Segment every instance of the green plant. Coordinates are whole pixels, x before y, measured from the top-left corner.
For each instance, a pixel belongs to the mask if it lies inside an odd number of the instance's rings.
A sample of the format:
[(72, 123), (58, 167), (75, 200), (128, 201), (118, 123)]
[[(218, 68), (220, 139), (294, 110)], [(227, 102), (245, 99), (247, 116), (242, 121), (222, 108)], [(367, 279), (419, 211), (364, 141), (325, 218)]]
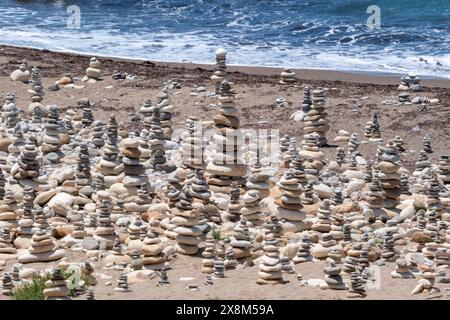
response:
[(224, 238), (221, 234), (220, 230), (219, 230), (214, 227), (212, 227), (211, 232), (211, 234), (214, 240), (217, 241), (223, 240)]
[(33, 276), (32, 280), (16, 288), (13, 292), (12, 298), (15, 300), (44, 300), (43, 292), (45, 288), (45, 282), (50, 279), (51, 274), (47, 274), (43, 275), (37, 275)]

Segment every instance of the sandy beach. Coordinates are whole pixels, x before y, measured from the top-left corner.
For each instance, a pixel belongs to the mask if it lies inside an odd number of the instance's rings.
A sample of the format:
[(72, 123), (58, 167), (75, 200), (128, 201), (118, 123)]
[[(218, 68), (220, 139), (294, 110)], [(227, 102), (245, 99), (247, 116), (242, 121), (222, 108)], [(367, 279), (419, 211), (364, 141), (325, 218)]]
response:
[[(428, 106), (426, 111), (420, 111), (420, 105), (384, 106), (381, 101), (397, 99), (399, 78), (395, 76), (380, 76), (332, 71), (295, 69), (299, 83), (294, 86), (283, 86), (278, 84), (281, 68), (229, 66), (227, 78), (233, 85), (239, 107), (240, 128), (277, 129), (301, 142), (303, 135), (303, 122), (295, 122), (290, 119), (291, 114), (300, 108), (304, 84), (314, 88), (321, 87), (326, 89), (328, 119), (332, 128), (327, 134), (329, 143), (336, 146), (322, 149), (328, 159), (334, 159), (337, 145), (333, 140), (341, 129), (356, 134), (364, 141), (364, 128), (374, 112), (379, 113), (381, 136), (386, 141), (400, 135), (405, 141), (406, 154), (403, 166), (410, 170), (414, 169), (424, 135), (431, 135), (434, 153), (429, 158), (434, 162), (442, 155), (448, 154), (450, 146), (450, 80), (440, 79), (428, 79), (421, 82), (425, 90), (419, 95), (439, 99), (438, 104)], [(89, 62), (89, 56), (7, 46), (0, 46), (0, 96), (12, 91), (16, 93), (16, 105), (24, 111), (30, 100), (29, 85), (11, 81), (9, 76), (25, 57), (31, 66), (37, 66), (41, 72), (45, 93), (43, 104), (57, 104), (62, 112), (73, 107), (80, 98), (88, 97), (93, 104), (92, 110), (96, 120), (107, 120), (113, 113), (130, 128), (130, 117), (137, 112), (147, 98), (154, 100), (165, 81), (176, 79), (180, 81), (182, 87), (171, 92), (171, 102), (174, 107), (173, 121), (176, 128), (184, 128), (187, 117), (195, 116), (204, 121), (212, 120), (218, 99), (207, 94), (215, 89), (210, 79), (214, 65), (200, 65), (188, 63), (166, 63), (101, 57), (103, 80), (95, 83), (84, 83), (80, 81)], [(268, 290), (256, 284), (258, 273), (257, 266), (227, 272), (225, 279), (217, 279), (214, 286), (204, 286), (201, 270), (202, 256), (198, 254), (193, 257), (177, 255), (171, 258), (171, 269), (168, 274), (171, 285), (155, 288), (158, 278), (132, 284), (132, 293), (115, 293), (110, 286), (105, 286), (106, 282), (116, 283), (119, 271), (102, 271), (103, 261), (95, 263), (100, 283), (93, 289), (98, 299), (346, 299), (346, 291), (324, 290), (300, 285), (295, 274), (286, 275), (287, 284), (272, 287)], [(391, 279), (390, 274), (396, 264), (388, 263), (381, 267), (381, 288), (367, 291), (367, 299), (420, 299), (429, 298), (446, 299), (444, 291), (438, 296), (409, 295), (418, 279)], [(308, 262), (299, 266), (296, 271), (310, 278), (322, 278), (324, 261), (317, 263)], [(47, 87), (66, 74), (70, 75), (81, 88), (64, 88), (58, 91), (48, 91)], [(376, 152), (376, 144), (362, 143), (359, 150), (365, 157), (373, 157)], [(115, 69), (136, 76), (134, 80), (115, 81), (111, 76)], [(70, 263), (83, 259), (83, 254), (71, 252), (66, 255)], [(42, 269), (58, 263), (32, 263), (33, 268)], [(186, 289), (189, 282), (199, 284), (199, 290), (191, 292)], [(280, 97), (285, 98), (289, 106), (278, 107), (275, 102)], [(15, 262), (10, 259), (2, 269), (9, 269)], [(179, 281), (183, 277), (193, 277), (188, 281)], [(437, 284), (442, 291), (447, 287), (443, 284)]]

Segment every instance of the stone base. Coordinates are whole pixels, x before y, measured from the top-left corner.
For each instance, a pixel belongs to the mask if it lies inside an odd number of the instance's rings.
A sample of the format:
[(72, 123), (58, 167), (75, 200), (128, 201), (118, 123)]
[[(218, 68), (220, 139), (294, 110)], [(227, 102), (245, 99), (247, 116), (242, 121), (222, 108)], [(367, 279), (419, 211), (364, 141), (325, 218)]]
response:
[(289, 282), (288, 280), (283, 280), (282, 278), (280, 279), (268, 280), (258, 279), (256, 282), (257, 284), (262, 285), (272, 285), (281, 284), (285, 284)]
[(27, 263), (42, 262), (46, 262), (58, 260), (64, 257), (65, 253), (65, 250), (61, 249), (57, 249), (59, 250), (42, 253), (37, 253), (33, 254), (26, 251), (18, 256), (18, 259), (17, 259), (19, 263)]

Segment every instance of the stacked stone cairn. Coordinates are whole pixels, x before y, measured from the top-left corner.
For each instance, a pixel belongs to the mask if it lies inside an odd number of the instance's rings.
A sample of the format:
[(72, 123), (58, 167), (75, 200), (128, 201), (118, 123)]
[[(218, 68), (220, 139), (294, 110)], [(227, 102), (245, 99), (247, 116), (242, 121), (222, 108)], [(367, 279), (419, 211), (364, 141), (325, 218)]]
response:
[(318, 142), (319, 146), (326, 146), (328, 143), (326, 135), (330, 128), (329, 121), (327, 118), (328, 114), (326, 113), (325, 102), (326, 104), (324, 90), (320, 89), (312, 91), (312, 105), (310, 110), (305, 118), (304, 128), (303, 130), (305, 135), (313, 133), (317, 133), (319, 137), (318, 138)]
[(37, 108), (43, 109), (42, 101), (44, 96), (43, 87), (41, 80), (40, 73), (37, 67), (33, 67), (31, 76), (32, 80), (32, 90), (30, 91), (32, 95), (31, 98), (31, 102), (28, 107), (28, 112), (32, 113), (36, 107)]
[(92, 57), (90, 60), (89, 66), (86, 70), (86, 74), (82, 79), (83, 82), (94, 83), (101, 79), (102, 75), (101, 67), (101, 63), (96, 57)]
[(400, 176), (399, 172), (400, 166), (400, 159), (396, 146), (389, 144), (384, 147), (378, 146), (382, 152), (380, 161), (378, 165), (378, 168), (380, 171), (379, 177), (381, 185), (383, 189), (385, 199), (384, 204), (385, 208), (395, 208), (398, 203), (398, 199), (401, 193), (400, 186)]
[[(118, 156), (120, 151), (118, 147), (118, 138), (117, 133), (118, 129), (117, 122), (115, 116), (111, 116), (107, 125), (107, 136), (106, 143), (103, 147), (101, 151), (102, 158), (99, 162), (97, 166), (99, 172), (106, 177), (109, 176), (114, 176), (117, 174)], [(107, 179), (110, 181), (112, 179)]]
[(187, 167), (193, 169), (200, 168), (204, 168), (203, 148), (202, 135), (196, 126), (196, 119), (187, 119), (186, 124), (186, 131), (182, 134), (181, 151), (182, 164)]
[(52, 163), (59, 163), (61, 159), (65, 154), (60, 151), (61, 145), (61, 140), (59, 135), (61, 132), (61, 125), (59, 121), (59, 109), (56, 105), (52, 105), (49, 109), (49, 113), (47, 121), (45, 125), (45, 134), (43, 142), (41, 147), (44, 155), (47, 160)]
[(333, 259), (328, 258), (327, 260), (327, 264), (324, 269), (325, 276), (325, 280), (328, 289), (337, 290), (346, 290), (348, 289), (342, 278), (341, 273), (341, 267), (338, 265), (336, 263)]
[(450, 185), (450, 157), (448, 156), (443, 156), (445, 155), (441, 156), (438, 162), (438, 177), (444, 184), (445, 185)]
[(226, 81), (221, 82), (219, 113), (213, 118), (217, 132), (213, 137), (213, 143), (215, 147), (215, 154), (212, 162), (208, 163), (206, 169), (210, 177), (208, 181), (211, 191), (219, 193), (229, 193), (231, 184), (234, 180), (240, 182), (240, 185), (245, 185), (245, 179), (243, 178), (247, 172), (247, 166), (240, 160), (240, 154), (239, 131), (239, 119), (237, 116), (237, 109), (234, 100), (234, 95), (231, 90), (231, 85)]
[(296, 73), (291, 70), (292, 69), (286, 68), (281, 73), (281, 79), (279, 82), (280, 84), (285, 85), (291, 85), (295, 84), (297, 80), (296, 77)]
[(381, 134), (380, 131), (380, 127), (378, 119), (378, 113), (374, 113), (372, 116), (372, 120), (367, 122), (365, 128), (364, 134), (366, 138), (369, 138), (369, 141), (378, 143), (382, 142)]
[(226, 56), (227, 52), (225, 49), (221, 48), (217, 50), (216, 50), (215, 54), (216, 60), (216, 67), (215, 67), (213, 75), (211, 76), (211, 80), (213, 81), (215, 88), (215, 94), (219, 96), (221, 88), (220, 90), (221, 83), (225, 80), (226, 74)]
[(45, 282), (45, 288), (43, 294), (46, 300), (71, 300), (69, 296), (69, 291), (66, 280), (62, 274), (61, 269), (57, 268), (52, 271), (50, 279)]
[(202, 270), (201, 268), (202, 273), (211, 274), (213, 273), (213, 269), (215, 257), (215, 240), (214, 240), (211, 232), (207, 234), (205, 243), (205, 247), (202, 253)]
[(263, 250), (265, 254), (260, 258), (259, 267), (259, 278), (256, 283), (262, 285), (284, 283), (282, 275), (280, 258), (280, 254), (277, 241), (271, 233), (265, 235)]
[(308, 235), (304, 235), (302, 238), (298, 251), (296, 255), (293, 259), (293, 262), (296, 264), (305, 262), (310, 261), (312, 261), (313, 258), (310, 252), (311, 245), (310, 242)]
[(265, 215), (260, 204), (260, 196), (258, 190), (249, 190), (244, 194), (242, 198), (243, 202), (243, 206), (241, 209), (241, 216), (247, 220), (253, 226), (258, 226), (262, 224), (264, 219)]
[(176, 205), (176, 207), (172, 209), (172, 213), (173, 217), (171, 221), (172, 224), (176, 225), (174, 232), (177, 234), (175, 239), (177, 242), (175, 249), (178, 253), (188, 255), (195, 255), (199, 249), (198, 245), (201, 241), (199, 237), (203, 232), (197, 226), (199, 223), (198, 214), (198, 210), (192, 208), (192, 198), (190, 195), (188, 190), (189, 186), (187, 184), (180, 195), (180, 199)]
[(301, 211), (303, 207), (301, 203), (300, 197), (302, 194), (303, 189), (297, 178), (295, 178), (293, 169), (288, 169), (281, 178), (277, 185), (279, 190), (279, 196), (275, 200), (276, 209), (274, 213), (279, 219), (284, 220), (283, 227), (284, 232), (298, 232), (304, 230), (304, 224), (305, 214)]
[(401, 78), (401, 82), (398, 88), (399, 91), (410, 91), (417, 92), (422, 91), (422, 88), (420, 84), (421, 79), (413, 72), (411, 72), (406, 76), (402, 76)]
[(163, 88), (159, 93), (157, 97), (157, 106), (160, 111), (160, 115), (161, 125), (163, 132), (163, 138), (166, 140), (171, 140), (173, 130), (172, 128), (173, 124), (172, 119), (174, 107), (171, 105), (168, 90), (167, 88)]
[(241, 218), (238, 223), (234, 226), (232, 237), (229, 245), (233, 248), (234, 257), (236, 258), (239, 263), (244, 263), (251, 259), (251, 252), (252, 244), (250, 238), (249, 232), (245, 218)]

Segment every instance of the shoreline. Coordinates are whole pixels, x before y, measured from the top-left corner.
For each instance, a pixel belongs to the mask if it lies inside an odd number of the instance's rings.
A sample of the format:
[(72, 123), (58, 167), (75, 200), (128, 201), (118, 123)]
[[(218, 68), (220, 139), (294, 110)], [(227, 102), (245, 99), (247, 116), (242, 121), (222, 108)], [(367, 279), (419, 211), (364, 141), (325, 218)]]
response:
[[(382, 85), (399, 85), (401, 74), (385, 72), (367, 71), (350, 71), (319, 69), (312, 69), (292, 68), (293, 71), (297, 73), (298, 80), (313, 81), (324, 81), (365, 84)], [(104, 56), (96, 54), (99, 57), (114, 62), (131, 64), (135, 65), (150, 64), (164, 68), (187, 70), (211, 71), (215, 67), (214, 63), (208, 64), (188, 62), (175, 62), (155, 61), (143, 59), (118, 57)], [(17, 50), (15, 59), (23, 58), (20, 55), (26, 58), (26, 52), (30, 52), (34, 54), (48, 54), (61, 57), (85, 57), (90, 58), (93, 54), (78, 53), (70, 51), (54, 51), (46, 49), (40, 49), (29, 47), (5, 45), (0, 45), (0, 57), (3, 57), (5, 51)], [(278, 78), (284, 67), (249, 66), (245, 65), (227, 65), (228, 72), (233, 73), (239, 73), (251, 76), (260, 76), (274, 78)], [(421, 83), (424, 87), (435, 88), (450, 88), (450, 79), (425, 76), (421, 76), (422, 80)]]

